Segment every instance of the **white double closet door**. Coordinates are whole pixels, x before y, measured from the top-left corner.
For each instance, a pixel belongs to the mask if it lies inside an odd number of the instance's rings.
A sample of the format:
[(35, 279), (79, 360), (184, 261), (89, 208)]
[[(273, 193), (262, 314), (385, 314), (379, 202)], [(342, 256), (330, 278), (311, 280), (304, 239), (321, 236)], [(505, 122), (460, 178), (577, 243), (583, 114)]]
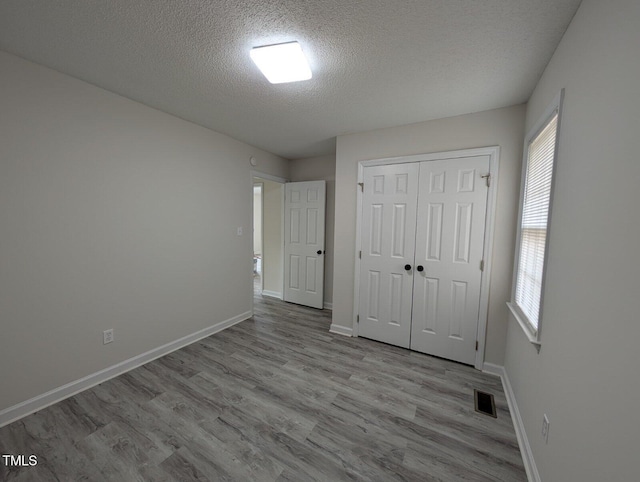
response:
[(364, 168), (363, 206), (361, 230), (361, 247), (359, 310), (359, 335), (376, 340), (472, 365), (475, 361), (479, 313), (486, 212), (488, 188), (483, 176), (489, 172), (490, 156), (473, 157), (387, 165)]

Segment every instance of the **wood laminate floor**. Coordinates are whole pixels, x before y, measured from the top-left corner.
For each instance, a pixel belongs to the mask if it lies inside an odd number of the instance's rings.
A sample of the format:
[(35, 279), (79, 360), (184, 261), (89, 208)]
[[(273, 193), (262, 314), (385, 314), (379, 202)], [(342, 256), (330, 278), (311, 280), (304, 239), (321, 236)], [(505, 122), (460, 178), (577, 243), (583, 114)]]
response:
[[(523, 481), (527, 479), (500, 380), (465, 366), (360, 338), (354, 339), (328, 333), (331, 312), (314, 310), (256, 295), (255, 317), (79, 394), (0, 429), (0, 454), (37, 454), (38, 466), (8, 469), (0, 460), (0, 481), (188, 481), (195, 480), (272, 481), (343, 480), (410, 481)], [(473, 403), (474, 387), (495, 395), (498, 419), (475, 413)]]

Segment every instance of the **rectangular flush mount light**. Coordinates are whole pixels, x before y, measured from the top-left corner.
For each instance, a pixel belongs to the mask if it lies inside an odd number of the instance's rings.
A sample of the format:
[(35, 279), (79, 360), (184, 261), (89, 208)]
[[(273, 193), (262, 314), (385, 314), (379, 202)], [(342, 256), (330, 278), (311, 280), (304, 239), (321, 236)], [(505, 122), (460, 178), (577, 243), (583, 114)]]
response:
[(249, 53), (253, 61), (269, 81), (270, 83), (274, 84), (307, 80), (311, 78), (312, 74), (301, 47), (297, 41), (285, 43), (258, 47), (253, 48)]

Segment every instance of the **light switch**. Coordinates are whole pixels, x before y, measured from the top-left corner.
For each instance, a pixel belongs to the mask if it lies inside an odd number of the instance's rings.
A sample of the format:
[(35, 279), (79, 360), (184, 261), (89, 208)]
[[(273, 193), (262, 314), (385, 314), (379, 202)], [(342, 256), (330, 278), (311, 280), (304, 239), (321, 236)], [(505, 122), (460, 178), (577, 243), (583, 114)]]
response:
[(237, 230), (237, 235), (240, 236), (243, 234), (243, 229), (242, 227), (238, 227)]

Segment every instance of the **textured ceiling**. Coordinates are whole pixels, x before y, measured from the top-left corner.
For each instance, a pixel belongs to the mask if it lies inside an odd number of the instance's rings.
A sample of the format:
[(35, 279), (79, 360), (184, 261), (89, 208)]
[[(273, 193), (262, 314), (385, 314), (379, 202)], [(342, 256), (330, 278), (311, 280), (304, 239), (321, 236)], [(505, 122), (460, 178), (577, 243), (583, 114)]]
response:
[[(333, 153), (337, 135), (469, 113), (526, 102), (581, 0), (245, 0), (0, 0), (0, 48), (130, 98), (288, 158), (298, 158)], [(310, 61), (314, 79), (299, 83), (270, 85), (247, 55), (252, 46), (298, 40)]]

